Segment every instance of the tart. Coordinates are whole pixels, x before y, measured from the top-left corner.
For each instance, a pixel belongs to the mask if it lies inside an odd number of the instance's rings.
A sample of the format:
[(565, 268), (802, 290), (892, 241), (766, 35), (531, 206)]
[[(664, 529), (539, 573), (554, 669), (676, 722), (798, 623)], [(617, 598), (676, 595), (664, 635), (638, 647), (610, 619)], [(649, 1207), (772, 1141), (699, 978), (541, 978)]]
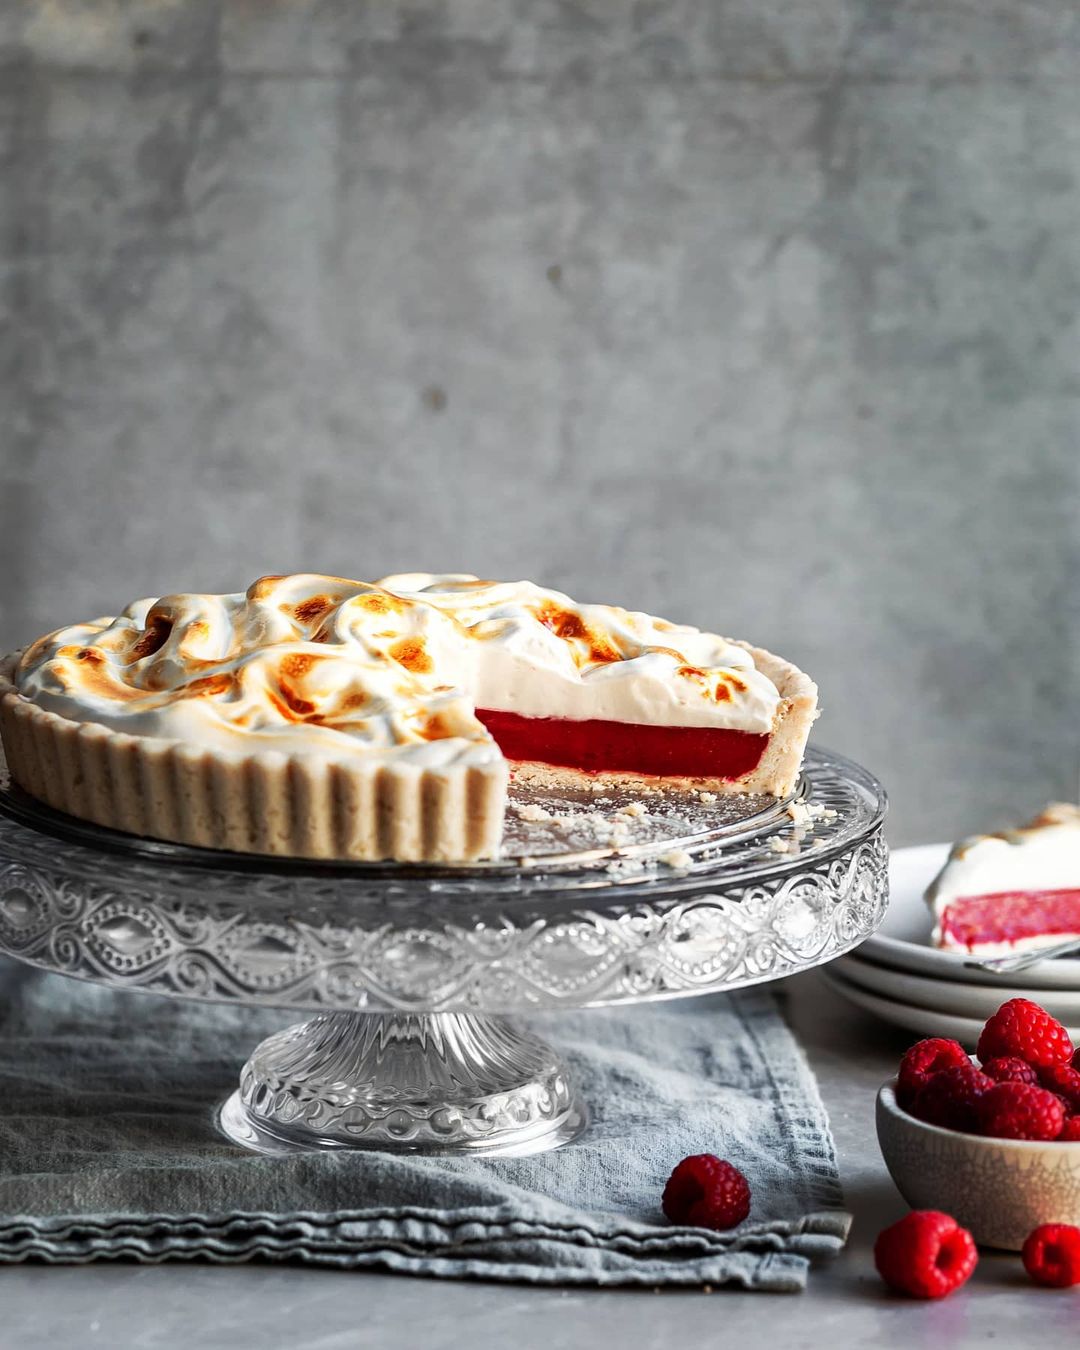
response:
[(998, 833), (971, 837), (955, 844), (943, 869), (928, 889), (927, 898), (936, 919), (932, 940), (939, 947), (990, 957), (1054, 945), (1080, 936), (1080, 806), (1056, 802), (1024, 826)]
[(495, 583), (463, 575), (403, 574), (372, 583), (307, 574), (260, 579), (243, 594), (184, 594), (135, 602), (121, 614), (55, 631), (0, 664), (0, 732), (12, 776), (25, 792), (71, 815), (138, 835), (245, 852), (317, 858), (468, 860), (498, 856), (509, 773), (557, 782), (583, 775), (689, 784), (721, 792), (787, 794), (795, 782), (817, 703), (816, 685), (796, 667), (759, 648), (618, 607), (582, 604), (529, 582)]

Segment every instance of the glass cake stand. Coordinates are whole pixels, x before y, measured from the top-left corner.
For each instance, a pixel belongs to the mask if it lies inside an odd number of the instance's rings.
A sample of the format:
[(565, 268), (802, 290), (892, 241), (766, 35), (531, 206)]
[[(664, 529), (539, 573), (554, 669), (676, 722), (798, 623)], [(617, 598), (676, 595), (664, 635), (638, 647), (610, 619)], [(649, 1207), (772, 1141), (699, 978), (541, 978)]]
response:
[(739, 988), (802, 971), (841, 955), (872, 933), (885, 915), (888, 887), (884, 789), (865, 769), (827, 750), (810, 749), (797, 790), (787, 801), (680, 791), (511, 789), (504, 856), (499, 862), (450, 866), (284, 860), (199, 849), (122, 835), (54, 812), (19, 791), (0, 762), (0, 951), (48, 971), (167, 996), (306, 1010), (315, 1015), (262, 1041), (243, 1068), (238, 1089), (219, 1110), (220, 1128), (236, 1143), (260, 1152), (342, 1148), (517, 1154), (552, 1148), (580, 1133), (588, 1117), (569, 1070), (552, 1047), (502, 1014), (635, 1003)]

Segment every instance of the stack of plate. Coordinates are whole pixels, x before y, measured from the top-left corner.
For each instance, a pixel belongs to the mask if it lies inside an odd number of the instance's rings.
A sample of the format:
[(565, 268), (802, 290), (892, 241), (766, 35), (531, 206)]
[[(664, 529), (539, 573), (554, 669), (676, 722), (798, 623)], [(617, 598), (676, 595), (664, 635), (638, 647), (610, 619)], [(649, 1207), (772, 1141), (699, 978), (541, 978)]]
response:
[(998, 975), (972, 967), (965, 956), (930, 947), (932, 919), (922, 893), (946, 860), (948, 845), (931, 845), (894, 851), (890, 861), (891, 901), (882, 929), (851, 954), (833, 961), (823, 972), (827, 981), (843, 998), (880, 1018), (919, 1035), (952, 1037), (973, 1049), (983, 1024), (1002, 1002), (1013, 997), (1031, 998), (1067, 1026), (1075, 1042), (1080, 1040), (1080, 959), (1061, 958), (1044, 961), (1017, 973)]

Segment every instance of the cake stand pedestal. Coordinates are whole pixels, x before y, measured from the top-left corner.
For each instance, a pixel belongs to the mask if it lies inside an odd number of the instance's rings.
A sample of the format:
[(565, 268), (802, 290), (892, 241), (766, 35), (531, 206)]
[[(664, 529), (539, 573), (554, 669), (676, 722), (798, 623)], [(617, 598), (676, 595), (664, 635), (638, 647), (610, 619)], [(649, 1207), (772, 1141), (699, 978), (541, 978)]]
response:
[(478, 1014), (421, 1014), (327, 1013), (263, 1040), (243, 1069), (239, 1088), (222, 1107), (218, 1123), (235, 1142), (261, 1152), (366, 1146), (421, 1151), (521, 1154), (553, 1147), (574, 1137), (588, 1121), (585, 1108), (574, 1092), (569, 1071), (549, 1045), (504, 1019)]
[(413, 1152), (519, 1154), (546, 1150), (572, 1139), (588, 1121), (570, 1069), (547, 1043), (500, 1014), (636, 1003), (735, 989), (807, 970), (851, 949), (877, 929), (887, 905), (884, 791), (866, 770), (828, 751), (811, 749), (796, 793), (787, 801), (625, 788), (563, 793), (525, 786), (511, 791), (504, 860), (448, 866), (306, 862), (231, 854), (133, 838), (65, 817), (24, 796), (0, 770), (0, 950), (47, 971), (174, 997), (307, 1010), (316, 1015), (262, 1041), (241, 1071), (239, 1088), (219, 1110), (220, 1128), (237, 1144), (264, 1153), (333, 1148), (372, 1148)]

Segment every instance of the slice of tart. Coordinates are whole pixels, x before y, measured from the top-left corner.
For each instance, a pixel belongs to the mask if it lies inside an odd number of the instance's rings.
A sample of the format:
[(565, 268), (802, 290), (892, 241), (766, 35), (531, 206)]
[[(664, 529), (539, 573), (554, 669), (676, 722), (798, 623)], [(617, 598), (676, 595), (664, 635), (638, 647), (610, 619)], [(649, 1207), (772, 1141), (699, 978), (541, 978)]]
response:
[(1065, 803), (1052, 804), (1033, 820), (1013, 830), (968, 838), (955, 845), (942, 871), (927, 890), (927, 900), (935, 914), (934, 944), (940, 947), (989, 957), (1052, 946), (1080, 936), (1080, 807)]
[(465, 861), (498, 855), (509, 770), (548, 779), (597, 774), (697, 785), (721, 792), (788, 793), (795, 782), (817, 703), (816, 686), (800, 670), (763, 650), (614, 606), (584, 605), (528, 582), (496, 583), (460, 575), (406, 574), (373, 584), (317, 575), (263, 578), (242, 594), (183, 594), (136, 602), (120, 615), (53, 632), (0, 665), (0, 731), (12, 776), (28, 793), (69, 814), (136, 834), (216, 848), (290, 856)]

